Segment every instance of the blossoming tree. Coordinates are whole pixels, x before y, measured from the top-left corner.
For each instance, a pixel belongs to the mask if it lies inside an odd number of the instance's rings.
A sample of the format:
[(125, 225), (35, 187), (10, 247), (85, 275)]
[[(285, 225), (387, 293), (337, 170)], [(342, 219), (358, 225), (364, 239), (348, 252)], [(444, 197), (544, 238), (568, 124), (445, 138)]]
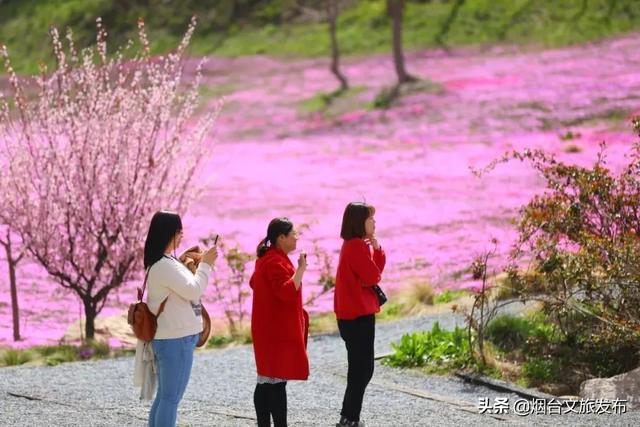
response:
[(0, 158), (5, 166), (0, 173), (1, 199), (0, 220), (19, 236), (29, 256), (36, 260), (59, 285), (76, 293), (84, 305), (86, 338), (93, 339), (95, 317), (102, 310), (110, 292), (126, 281), (135, 278), (140, 269), (143, 242), (151, 215), (160, 208), (169, 208), (184, 212), (194, 194), (194, 178), (207, 152), (206, 138), (218, 109), (195, 117), (201, 75), (199, 65), (193, 81), (186, 85), (183, 77), (185, 52), (196, 23), (192, 20), (182, 41), (176, 50), (162, 57), (151, 57), (143, 21), (139, 21), (139, 49), (132, 59), (126, 59), (124, 53), (132, 48), (133, 42), (110, 57), (107, 53), (106, 32), (98, 18), (96, 45), (78, 52), (69, 30), (64, 43), (54, 28), (51, 33), (56, 62), (55, 70), (50, 74), (44, 65), (33, 83), (17, 76), (12, 68), (7, 48), (2, 45), (1, 52), (10, 82), (11, 93), (0, 97)]

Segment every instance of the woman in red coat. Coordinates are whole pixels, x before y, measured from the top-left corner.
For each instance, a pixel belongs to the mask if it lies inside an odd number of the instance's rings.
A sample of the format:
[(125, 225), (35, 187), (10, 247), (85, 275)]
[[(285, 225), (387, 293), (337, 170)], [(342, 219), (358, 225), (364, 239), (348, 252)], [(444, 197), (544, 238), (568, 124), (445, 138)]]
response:
[(308, 316), (302, 307), (302, 278), (306, 268), (306, 255), (301, 252), (296, 270), (287, 255), (296, 249), (297, 234), (292, 223), (286, 218), (275, 218), (269, 224), (266, 236), (257, 247), (257, 259), (255, 269), (250, 281), (253, 293), (251, 329), (257, 372), (257, 383), (254, 394), (254, 401), (259, 427), (270, 426), (271, 416), (276, 427), (287, 425), (286, 380), (306, 380), (310, 372), (306, 350), (308, 327)]
[(345, 342), (348, 355), (348, 365), (347, 384), (342, 405), (341, 418), (336, 427), (347, 427), (365, 426), (360, 420), (360, 416), (365, 389), (373, 375), (374, 362), (375, 314), (381, 310), (378, 299), (373, 287), (380, 282), (386, 259), (385, 254), (375, 236), (374, 207), (363, 203), (349, 203), (346, 208), (343, 217), (341, 236), (343, 240), (337, 271), (334, 299), (334, 308), (341, 337)]

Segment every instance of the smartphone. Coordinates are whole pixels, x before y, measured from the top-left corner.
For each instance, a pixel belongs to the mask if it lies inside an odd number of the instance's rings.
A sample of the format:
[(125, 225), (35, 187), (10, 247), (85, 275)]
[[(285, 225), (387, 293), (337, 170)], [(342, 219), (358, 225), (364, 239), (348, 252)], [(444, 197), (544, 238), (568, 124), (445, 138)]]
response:
[(215, 245), (213, 246), (216, 246), (219, 236), (220, 235), (216, 234), (213, 244)]

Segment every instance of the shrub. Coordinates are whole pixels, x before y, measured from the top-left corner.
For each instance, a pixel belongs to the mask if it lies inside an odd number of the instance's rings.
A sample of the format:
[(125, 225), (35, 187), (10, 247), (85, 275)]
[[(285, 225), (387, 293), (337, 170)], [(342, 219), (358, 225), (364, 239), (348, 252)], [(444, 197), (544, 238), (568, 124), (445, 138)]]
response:
[(550, 343), (559, 341), (560, 337), (559, 332), (553, 323), (549, 322), (547, 317), (541, 313), (537, 313), (529, 316), (517, 316), (509, 314), (500, 315), (495, 318), (487, 325), (486, 336), (490, 341), (500, 349), (504, 351), (511, 351), (517, 349), (529, 350), (539, 353), (544, 347)]
[(555, 376), (556, 370), (554, 364), (551, 360), (539, 358), (533, 358), (523, 364), (522, 369), (523, 376), (528, 379), (533, 383), (538, 383), (552, 380)]
[(524, 317), (509, 315), (499, 315), (488, 324), (486, 333), (487, 339), (503, 351), (509, 351), (524, 346), (531, 333), (532, 325)]
[(318, 283), (322, 288), (318, 291), (312, 291), (309, 297), (304, 302), (304, 306), (313, 306), (318, 299), (331, 292), (332, 292), (335, 287), (335, 270), (333, 267), (333, 258), (331, 253), (321, 247), (317, 240), (314, 240), (312, 253), (310, 254), (312, 259), (315, 259), (320, 267)]
[[(518, 225), (519, 238), (513, 249), (510, 266), (507, 270), (510, 282), (520, 291), (522, 299), (541, 300), (545, 312), (569, 342), (596, 337), (601, 347), (640, 349), (640, 317), (636, 314), (640, 303), (640, 265), (637, 261), (640, 257), (640, 180), (640, 142), (635, 142), (627, 163), (618, 174), (607, 168), (603, 144), (597, 159), (592, 167), (568, 165), (541, 151), (511, 152), (490, 166), (515, 159), (528, 162), (541, 173), (547, 184), (547, 191), (535, 197), (521, 209)], [(521, 264), (529, 259), (531, 266), (524, 271), (533, 271), (543, 277), (542, 281), (531, 281), (522, 273)], [(640, 118), (633, 121), (636, 131), (640, 131)]]
[(430, 331), (404, 334), (399, 343), (391, 343), (395, 353), (387, 358), (382, 362), (388, 365), (398, 367), (426, 367), (432, 371), (454, 368), (463, 368), (470, 364), (468, 343), (466, 333), (463, 329), (457, 327), (452, 331), (447, 331), (442, 329), (437, 321)]
[[(513, 270), (502, 273), (496, 277), (494, 296), (499, 301), (517, 298), (521, 298), (525, 295), (538, 294), (542, 293), (544, 289), (544, 275), (539, 272), (531, 270), (519, 271)], [(524, 291), (526, 288), (526, 294)], [(514, 275), (516, 276), (514, 280)]]
[[(225, 264), (219, 265), (212, 273), (213, 278), (212, 282), (216, 292), (214, 301), (222, 308), (226, 318), (230, 334), (234, 337), (243, 335), (241, 329), (245, 319), (249, 314), (246, 302), (250, 296), (249, 288), (247, 285), (247, 264), (254, 259), (253, 255), (244, 251), (237, 245), (233, 247), (228, 247), (223, 240), (217, 244), (218, 250), (225, 260)], [(213, 236), (211, 236), (200, 240), (205, 247), (213, 241)]]
[(434, 297), (435, 293), (432, 287), (429, 283), (423, 282), (418, 282), (413, 285), (410, 289), (408, 293), (408, 303), (413, 306), (420, 305), (432, 305), (434, 302)]

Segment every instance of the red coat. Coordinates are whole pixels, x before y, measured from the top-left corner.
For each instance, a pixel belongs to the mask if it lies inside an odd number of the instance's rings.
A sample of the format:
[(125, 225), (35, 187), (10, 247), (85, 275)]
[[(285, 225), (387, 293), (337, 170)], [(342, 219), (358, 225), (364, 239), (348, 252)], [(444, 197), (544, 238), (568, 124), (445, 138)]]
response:
[(362, 238), (353, 238), (343, 242), (338, 264), (334, 297), (334, 309), (337, 319), (344, 320), (351, 320), (361, 316), (377, 313), (380, 309), (377, 297), (372, 287), (380, 282), (381, 274), (384, 269), (386, 259), (385, 252), (381, 249), (373, 251), (373, 257), (369, 247)]
[(302, 307), (302, 285), (297, 291), (292, 278), (296, 270), (289, 258), (282, 250), (272, 247), (261, 257), (257, 259), (255, 269), (250, 281), (253, 292), (251, 323), (251, 329), (257, 373), (264, 376), (295, 380), (307, 380), (309, 373), (309, 365), (306, 350), (308, 327), (308, 315)]

